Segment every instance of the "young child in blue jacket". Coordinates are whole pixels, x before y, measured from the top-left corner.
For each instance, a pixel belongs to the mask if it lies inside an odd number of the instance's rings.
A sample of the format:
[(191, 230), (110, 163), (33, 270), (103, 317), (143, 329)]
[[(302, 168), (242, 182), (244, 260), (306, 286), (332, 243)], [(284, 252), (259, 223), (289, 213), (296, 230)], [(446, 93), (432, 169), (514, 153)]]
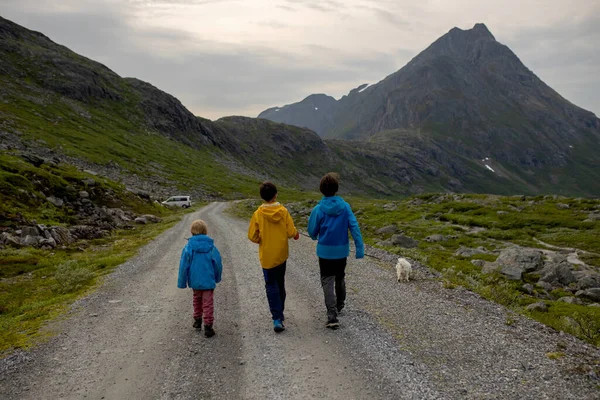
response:
[(320, 180), (320, 191), (324, 196), (312, 211), (309, 218), (308, 233), (313, 240), (318, 240), (316, 250), (319, 261), (322, 289), (323, 289), (328, 320), (326, 326), (331, 329), (339, 328), (338, 314), (344, 308), (346, 296), (345, 279), (345, 269), (349, 252), (349, 242), (348, 229), (353, 237), (356, 249), (356, 259), (364, 258), (364, 246), (359, 226), (356, 218), (351, 209), (350, 205), (340, 197), (335, 195), (339, 187), (339, 176), (335, 173), (328, 173)]
[(193, 291), (193, 308), (194, 328), (201, 329), (204, 317), (204, 328), (206, 337), (211, 337), (216, 334), (213, 328), (214, 318), (214, 289), (221, 280), (222, 272), (222, 263), (220, 254), (213, 241), (207, 234), (207, 224), (202, 220), (194, 220), (191, 226), (192, 235), (182, 252), (180, 263), (178, 279), (178, 288), (190, 287)]

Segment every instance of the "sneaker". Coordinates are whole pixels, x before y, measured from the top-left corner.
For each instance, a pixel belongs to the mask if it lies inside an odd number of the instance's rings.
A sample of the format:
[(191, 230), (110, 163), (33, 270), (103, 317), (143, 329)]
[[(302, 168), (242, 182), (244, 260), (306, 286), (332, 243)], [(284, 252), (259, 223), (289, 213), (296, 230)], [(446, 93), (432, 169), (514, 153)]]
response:
[(274, 331), (277, 333), (279, 333), (285, 330), (285, 328), (281, 320), (278, 319), (273, 321)]
[(205, 325), (205, 337), (209, 338), (214, 336), (215, 334), (215, 332), (211, 325)]
[(345, 305), (343, 304), (339, 305), (337, 305), (337, 312), (339, 313), (344, 309)]
[(329, 319), (326, 325), (327, 328), (334, 330), (339, 328), (340, 324), (336, 317), (331, 319)]
[(193, 328), (200, 329), (201, 329), (202, 325), (202, 318), (195, 318), (194, 321)]

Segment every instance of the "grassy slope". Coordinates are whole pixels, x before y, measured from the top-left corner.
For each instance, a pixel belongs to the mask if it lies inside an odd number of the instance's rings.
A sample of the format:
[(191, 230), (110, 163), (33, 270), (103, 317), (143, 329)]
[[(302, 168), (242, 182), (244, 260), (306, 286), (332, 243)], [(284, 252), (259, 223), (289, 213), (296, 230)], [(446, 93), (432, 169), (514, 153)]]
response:
[[(5, 101), (0, 103), (0, 125), (4, 125), (10, 130), (21, 132), (25, 140), (36, 141), (52, 149), (56, 149), (68, 155), (102, 165), (114, 162), (130, 173), (145, 177), (159, 176), (161, 181), (174, 183), (180, 188), (198, 187), (210, 192), (230, 193), (239, 191), (246, 192), (257, 183), (250, 178), (230, 171), (224, 166), (216, 161), (219, 157), (219, 151), (215, 149), (196, 149), (169, 139), (162, 135), (146, 130), (139, 121), (143, 118), (135, 112), (135, 98), (129, 102), (105, 101), (92, 107), (86, 104), (63, 98), (57, 95), (46, 93), (44, 100), (39, 101), (40, 94), (32, 88), (32, 93), (23, 93), (21, 85), (18, 94), (10, 92), (5, 97)], [(228, 180), (222, 180), (221, 176), (228, 176)]]
[[(600, 268), (600, 221), (584, 222), (589, 212), (600, 208), (600, 200), (541, 197), (510, 197), (479, 195), (424, 195), (393, 202), (351, 197), (347, 198), (356, 213), (366, 243), (374, 246), (391, 235), (376, 234), (378, 229), (393, 223), (407, 235), (420, 241), (416, 249), (404, 249), (397, 247), (385, 248), (390, 252), (415, 259), (441, 272), (446, 287), (462, 286), (515, 311), (529, 316), (558, 330), (563, 330), (600, 347), (600, 308), (553, 301), (546, 301), (550, 306), (548, 313), (526, 311), (524, 306), (540, 300), (523, 292), (521, 283), (506, 280), (498, 275), (481, 274), (481, 268), (472, 264), (470, 259), (453, 255), (460, 246), (473, 247), (483, 246), (491, 250), (501, 248), (511, 243), (533, 247), (543, 247), (534, 238), (556, 246), (577, 248), (591, 253), (581, 258), (589, 264)], [(260, 202), (253, 200), (237, 204), (231, 213), (246, 219)], [(309, 209), (313, 206), (306, 198), (301, 199), (293, 193), (286, 196), (289, 202), (300, 201), (289, 208), (296, 210)], [(445, 242), (429, 243), (423, 240), (432, 233), (454, 237)], [(306, 227), (308, 215), (294, 215), (296, 225)], [(496, 255), (480, 255), (472, 258), (494, 262)], [(556, 290), (551, 294), (557, 298), (571, 294), (562, 290)], [(556, 206), (560, 203), (567, 204), (571, 207), (565, 210)]]

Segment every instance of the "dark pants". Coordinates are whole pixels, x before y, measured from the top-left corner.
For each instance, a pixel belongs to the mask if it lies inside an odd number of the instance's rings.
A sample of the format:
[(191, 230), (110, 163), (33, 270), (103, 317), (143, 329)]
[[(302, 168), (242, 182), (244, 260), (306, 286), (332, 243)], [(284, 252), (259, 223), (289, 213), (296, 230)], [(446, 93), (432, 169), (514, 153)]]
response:
[(286, 262), (285, 262), (271, 269), (263, 269), (266, 293), (269, 305), (273, 320), (284, 320), (284, 310), (286, 294), (285, 287), (285, 282)]
[(322, 288), (324, 293), (325, 303), (329, 320), (337, 318), (338, 310), (341, 310), (344, 306), (346, 297), (345, 276), (346, 258), (338, 259), (327, 259), (319, 258), (319, 262)]

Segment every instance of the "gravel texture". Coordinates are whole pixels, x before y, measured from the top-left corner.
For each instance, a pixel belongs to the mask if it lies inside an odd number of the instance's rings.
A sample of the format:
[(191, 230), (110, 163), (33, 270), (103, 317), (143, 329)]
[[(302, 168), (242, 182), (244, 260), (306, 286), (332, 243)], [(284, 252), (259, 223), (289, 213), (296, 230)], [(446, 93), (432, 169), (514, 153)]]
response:
[[(313, 242), (305, 237), (290, 243), (291, 252), (287, 272), (286, 332), (273, 333), (256, 246), (246, 239), (247, 223), (222, 214), (226, 204), (216, 202), (193, 214), (144, 248), (139, 256), (117, 268), (99, 291), (74, 304), (68, 318), (48, 326), (60, 333), (49, 342), (29, 352), (18, 352), (0, 362), (0, 399), (149, 399), (225, 398), (230, 399), (493, 399), (599, 399), (599, 380), (582, 372), (582, 365), (600, 357), (598, 349), (525, 318), (510, 315), (512, 325), (507, 325), (507, 310), (465, 290), (443, 288), (435, 275), (422, 266), (415, 268), (415, 281), (399, 284), (391, 264), (367, 257), (364, 261), (350, 259), (347, 271), (348, 303), (341, 317), (342, 328), (334, 332), (324, 328), (326, 318)], [(215, 337), (208, 340), (191, 327), (191, 291), (176, 289), (178, 261), (192, 219), (204, 218), (225, 262), (223, 280), (215, 292)], [(546, 353), (560, 351), (566, 355), (554, 361)], [(383, 259), (387, 255), (370, 253)]]

